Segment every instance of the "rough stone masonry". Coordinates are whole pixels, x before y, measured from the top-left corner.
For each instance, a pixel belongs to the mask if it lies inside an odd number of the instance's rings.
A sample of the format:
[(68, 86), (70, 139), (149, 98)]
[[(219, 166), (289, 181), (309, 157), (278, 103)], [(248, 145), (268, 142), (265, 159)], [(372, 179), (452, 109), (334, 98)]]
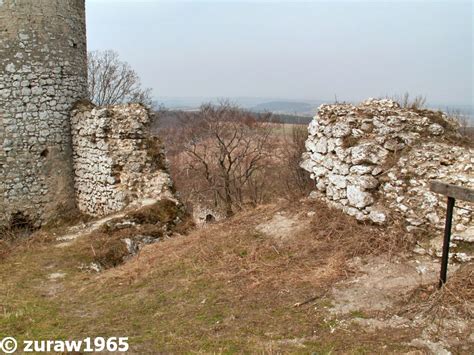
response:
[(73, 144), (76, 199), (79, 210), (90, 215), (100, 216), (119, 211), (134, 201), (150, 198), (165, 197), (173, 200), (172, 183), (166, 168), (166, 159), (162, 143), (155, 137), (149, 135), (150, 117), (146, 108), (139, 104), (118, 105), (103, 108), (95, 107), (91, 104), (79, 103), (72, 112), (72, 140)]
[[(359, 220), (382, 224), (398, 219), (403, 221), (408, 231), (433, 228), (442, 229), (444, 225), (445, 198), (429, 191), (429, 180), (439, 180), (474, 189), (474, 149), (459, 135), (457, 123), (442, 113), (429, 110), (401, 108), (395, 101), (370, 99), (356, 106), (349, 104), (322, 105), (317, 115), (309, 125), (309, 135), (301, 166), (310, 173), (316, 184), (316, 190), (312, 195), (322, 198), (331, 206), (340, 209)], [(462, 209), (456, 209), (454, 230), (458, 234), (474, 234), (472, 213)], [(473, 208), (460, 201), (456, 206)]]
[(147, 198), (158, 199), (171, 196), (171, 182), (165, 164), (163, 149), (160, 142), (147, 135), (149, 120), (148, 110), (139, 105), (128, 105), (99, 108), (83, 103), (87, 95), (87, 59), (85, 13), (85, 0), (0, 0), (0, 223), (26, 222), (39, 226), (60, 212), (78, 207), (81, 211), (91, 215), (99, 216), (118, 211), (134, 201)]
[(1, 0), (0, 6), (0, 219), (5, 219), (12, 215), (26, 215), (37, 224), (54, 214), (57, 210), (70, 207), (74, 204), (71, 141), (69, 112), (74, 102), (87, 96), (85, 8), (84, 0)]

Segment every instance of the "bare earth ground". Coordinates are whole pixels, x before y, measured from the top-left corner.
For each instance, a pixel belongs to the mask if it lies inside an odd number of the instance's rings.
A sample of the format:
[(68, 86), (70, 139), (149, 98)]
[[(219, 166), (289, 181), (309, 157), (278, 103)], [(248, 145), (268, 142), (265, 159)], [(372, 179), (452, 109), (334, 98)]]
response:
[[(454, 281), (442, 292), (437, 292), (435, 286), (440, 261), (425, 256), (368, 251), (377, 231), (371, 227), (353, 225), (336, 211), (322, 211), (320, 205), (305, 201), (296, 205), (269, 205), (241, 213), (229, 220), (147, 246), (137, 255), (120, 266), (96, 273), (81, 267), (90, 261), (90, 227), (76, 227), (73, 234), (64, 232), (68, 236), (66, 244), (62, 234), (40, 233), (32, 240), (18, 246), (0, 262), (0, 338), (10, 335), (19, 339), (77, 339), (100, 336), (129, 336), (132, 353), (182, 352), (203, 353), (409, 353), (413, 354), (474, 353), (473, 314), (473, 265), (452, 265), (450, 279)], [(357, 235), (356, 245), (349, 243)], [(362, 236), (370, 242), (367, 247)]]

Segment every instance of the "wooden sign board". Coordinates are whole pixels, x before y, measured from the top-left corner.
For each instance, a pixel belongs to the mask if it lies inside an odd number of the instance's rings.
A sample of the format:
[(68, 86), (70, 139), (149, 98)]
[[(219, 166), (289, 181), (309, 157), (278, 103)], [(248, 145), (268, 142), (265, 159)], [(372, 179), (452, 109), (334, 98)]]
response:
[(432, 181), (430, 184), (430, 190), (437, 193), (447, 196), (447, 204), (445, 228), (443, 245), (443, 249), (439, 285), (439, 289), (447, 282), (447, 272), (449, 257), (449, 251), (451, 235), (453, 212), (455, 205), (455, 201), (456, 199), (474, 203), (474, 190), (467, 188), (437, 181)]

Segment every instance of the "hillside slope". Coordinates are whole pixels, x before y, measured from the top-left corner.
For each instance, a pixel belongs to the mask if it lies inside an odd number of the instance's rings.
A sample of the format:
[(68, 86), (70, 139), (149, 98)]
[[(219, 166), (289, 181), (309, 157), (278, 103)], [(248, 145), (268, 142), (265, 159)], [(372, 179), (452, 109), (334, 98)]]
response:
[(94, 231), (89, 230), (68, 243), (56, 239), (62, 234), (43, 231), (14, 249), (0, 261), (0, 337), (7, 335), (22, 339), (81, 339), (88, 336), (126, 336), (130, 337), (131, 353), (181, 352), (216, 353), (264, 352), (319, 353), (402, 353), (418, 349), (438, 352), (446, 348), (457, 353), (473, 352), (473, 264), (452, 268), (451, 282), (443, 293), (434, 289), (439, 263), (427, 257), (393, 253), (412, 246), (396, 229), (388, 231), (377, 227), (356, 223), (353, 219), (314, 201), (303, 201), (297, 204), (269, 205), (241, 213), (229, 220), (146, 246), (136, 256), (119, 266), (97, 273), (83, 267), (90, 259)]

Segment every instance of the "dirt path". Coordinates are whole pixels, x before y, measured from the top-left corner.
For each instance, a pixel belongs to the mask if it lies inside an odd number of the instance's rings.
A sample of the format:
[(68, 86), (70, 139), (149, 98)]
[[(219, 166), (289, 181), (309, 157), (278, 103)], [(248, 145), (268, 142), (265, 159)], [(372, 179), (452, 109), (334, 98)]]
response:
[(129, 211), (139, 208), (152, 205), (158, 201), (150, 198), (145, 200), (138, 201), (131, 205), (125, 210), (114, 214), (109, 215), (103, 218), (96, 220), (85, 225), (74, 226), (69, 229), (65, 234), (57, 237), (56, 240), (62, 243), (56, 244), (56, 247), (61, 248), (70, 246), (74, 240), (81, 237), (89, 234), (99, 229), (108, 222), (114, 219), (121, 218), (125, 216)]

